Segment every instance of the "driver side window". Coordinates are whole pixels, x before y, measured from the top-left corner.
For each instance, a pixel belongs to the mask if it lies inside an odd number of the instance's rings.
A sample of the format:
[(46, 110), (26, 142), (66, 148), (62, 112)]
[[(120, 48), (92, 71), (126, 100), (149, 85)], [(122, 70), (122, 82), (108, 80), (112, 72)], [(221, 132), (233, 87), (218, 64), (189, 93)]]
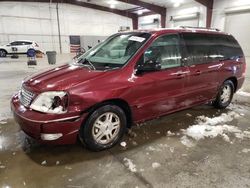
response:
[(149, 63), (156, 62), (160, 64), (161, 64), (161, 69), (165, 69), (182, 66), (181, 65), (181, 57), (179, 39), (178, 35), (174, 34), (170, 34), (172, 35), (167, 35), (157, 38), (145, 52), (144, 55), (144, 63)]

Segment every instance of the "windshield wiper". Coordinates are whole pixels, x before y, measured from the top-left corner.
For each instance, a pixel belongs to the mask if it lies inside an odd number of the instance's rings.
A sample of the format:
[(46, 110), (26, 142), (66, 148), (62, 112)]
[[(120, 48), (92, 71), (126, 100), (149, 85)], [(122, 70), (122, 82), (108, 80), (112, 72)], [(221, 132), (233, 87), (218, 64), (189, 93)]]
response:
[(84, 64), (86, 64), (87, 62), (88, 66), (89, 66), (94, 70), (96, 70), (95, 66), (91, 63), (91, 61), (86, 58), (84, 58), (80, 60), (79, 63)]

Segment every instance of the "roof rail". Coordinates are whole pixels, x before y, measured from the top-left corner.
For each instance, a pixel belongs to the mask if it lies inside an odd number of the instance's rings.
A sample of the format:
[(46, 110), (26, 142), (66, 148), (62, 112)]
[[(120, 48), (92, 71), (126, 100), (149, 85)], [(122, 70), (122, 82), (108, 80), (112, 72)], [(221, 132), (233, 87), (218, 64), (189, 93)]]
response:
[(200, 29), (209, 30), (218, 31), (222, 31), (216, 28), (212, 28), (202, 27), (198, 27), (184, 26), (179, 26), (180, 28), (187, 29)]

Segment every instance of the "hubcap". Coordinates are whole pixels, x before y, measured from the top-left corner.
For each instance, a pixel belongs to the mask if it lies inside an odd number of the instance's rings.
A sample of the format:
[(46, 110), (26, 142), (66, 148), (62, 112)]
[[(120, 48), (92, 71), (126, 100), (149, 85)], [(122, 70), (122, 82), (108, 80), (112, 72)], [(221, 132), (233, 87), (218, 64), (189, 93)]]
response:
[(221, 97), (221, 102), (223, 103), (227, 103), (230, 99), (232, 90), (230, 86), (229, 85), (225, 85), (222, 90)]
[(111, 112), (107, 112), (99, 116), (94, 123), (92, 130), (92, 135), (95, 141), (100, 144), (107, 144), (114, 140), (118, 134), (118, 133), (120, 129), (120, 119), (115, 113)]
[(4, 57), (6, 53), (5, 52), (1, 50), (0, 53), (0, 57)]

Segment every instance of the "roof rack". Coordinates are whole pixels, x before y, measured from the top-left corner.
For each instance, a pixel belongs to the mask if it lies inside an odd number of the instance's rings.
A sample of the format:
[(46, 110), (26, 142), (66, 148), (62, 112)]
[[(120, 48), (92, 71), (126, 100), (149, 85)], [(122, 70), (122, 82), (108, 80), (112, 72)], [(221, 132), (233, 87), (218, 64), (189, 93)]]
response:
[(198, 27), (184, 26), (179, 26), (180, 28), (187, 29), (200, 29), (207, 30), (218, 31), (222, 31), (216, 28), (212, 28), (202, 27)]

